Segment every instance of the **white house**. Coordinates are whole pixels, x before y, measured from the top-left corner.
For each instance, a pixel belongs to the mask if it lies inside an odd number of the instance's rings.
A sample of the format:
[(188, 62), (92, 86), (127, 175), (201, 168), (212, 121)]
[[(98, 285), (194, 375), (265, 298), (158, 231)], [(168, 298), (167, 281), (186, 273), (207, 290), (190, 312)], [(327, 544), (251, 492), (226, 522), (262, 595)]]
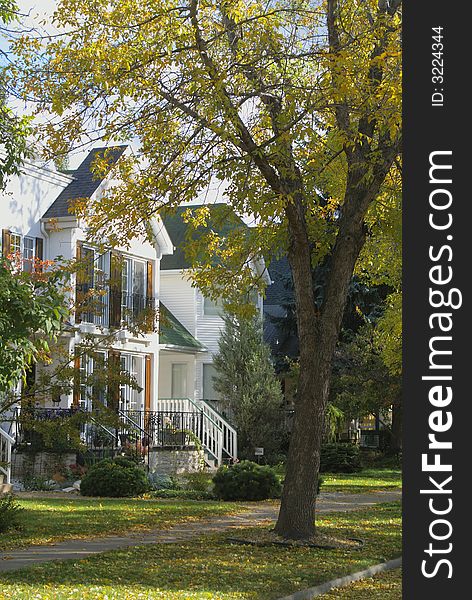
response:
[[(153, 243), (137, 238), (131, 240), (129, 248), (110, 248), (105, 244), (99, 248), (88, 241), (86, 225), (71, 212), (71, 201), (81, 197), (96, 201), (105, 190), (114, 183), (111, 175), (99, 177), (90, 170), (94, 159), (105, 152), (105, 148), (94, 148), (76, 170), (63, 172), (31, 162), (24, 163), (21, 175), (12, 178), (7, 188), (0, 196), (0, 224), (3, 255), (22, 255), (24, 270), (31, 270), (34, 258), (49, 260), (77, 258), (89, 265), (74, 275), (71, 284), (79, 304), (94, 290), (101, 290), (99, 309), (87, 310), (87, 305), (73, 316), (63, 338), (77, 371), (88, 375), (101, 366), (103, 358), (136, 378), (139, 388), (121, 384), (114, 401), (114, 408), (147, 439), (150, 422), (154, 430), (160, 422), (159, 413), (199, 414), (201, 418), (181, 417), (181, 427), (192, 430), (201, 440), (208, 454), (217, 465), (225, 457), (236, 458), (236, 432), (206, 400), (217, 400), (213, 387), (213, 360), (222, 326), (221, 307), (203, 296), (187, 279), (189, 266), (181, 247), (186, 232), (181, 209), (163, 222), (157, 219), (150, 223), (154, 236)], [(41, 399), (41, 407), (91, 410), (95, 391), (81, 383), (59, 398)], [(160, 316), (159, 330), (141, 334), (133, 333), (132, 321), (148, 308), (157, 308)], [(113, 340), (91, 356), (78, 353), (83, 340), (91, 334), (98, 339), (112, 332)], [(127, 150), (126, 145), (107, 149), (106, 155), (111, 168)], [(253, 261), (252, 268), (270, 283), (263, 261)], [(262, 312), (262, 297), (256, 301)]]
[[(213, 366), (213, 356), (218, 350), (218, 342), (224, 323), (222, 316), (222, 304), (205, 297), (198, 288), (193, 286), (188, 276), (191, 266), (182, 248), (182, 243), (185, 239), (187, 226), (181, 215), (188, 207), (180, 207), (173, 216), (164, 218), (164, 223), (169, 234), (174, 243), (175, 249), (173, 253), (162, 257), (160, 268), (160, 302), (170, 309), (173, 315), (190, 334), (195, 343), (183, 344), (169, 344), (167, 338), (160, 342), (160, 360), (161, 367), (159, 385), (159, 394), (160, 398), (171, 397), (191, 397), (197, 401), (204, 400), (211, 403), (219, 399), (213, 385), (215, 370)], [(262, 260), (253, 260), (250, 267), (269, 284), (271, 280)], [(257, 296), (256, 301), (258, 309), (262, 312), (263, 296)], [(247, 226), (241, 221), (241, 227)]]
[[(12, 179), (1, 202), (0, 223), (2, 230), (2, 251), (4, 255), (20, 253), (24, 260), (24, 269), (31, 269), (31, 259), (56, 260), (60, 257), (66, 260), (77, 258), (88, 263), (84, 274), (75, 276), (71, 283), (76, 290), (77, 297), (102, 286), (104, 290), (101, 308), (77, 313), (72, 318), (67, 343), (72, 356), (87, 334), (103, 335), (112, 326), (119, 330), (112, 344), (102, 351), (105, 358), (112, 353), (123, 369), (135, 377), (142, 391), (137, 391), (126, 385), (122, 387), (119, 399), (119, 409), (157, 410), (159, 359), (159, 346), (158, 333), (152, 332), (138, 336), (131, 333), (127, 326), (128, 313), (132, 314), (159, 300), (159, 265), (162, 255), (173, 251), (172, 243), (162, 224), (154, 223), (155, 241), (153, 245), (142, 239), (133, 239), (129, 249), (115, 248), (103, 252), (88, 242), (84, 224), (70, 210), (70, 201), (79, 198), (98, 199), (105, 188), (112, 183), (107, 177), (99, 178), (93, 174), (90, 167), (97, 154), (104, 152), (102, 147), (90, 152), (77, 170), (65, 174), (26, 163), (21, 176)], [(89, 395), (82, 385), (72, 393), (64, 395), (57, 407), (80, 406), (87, 409)], [(107, 283), (118, 257), (122, 274), (117, 295)], [(94, 370), (93, 358), (82, 356), (75, 366), (89, 373)], [(109, 156), (110, 166), (126, 151), (125, 146), (114, 148)]]

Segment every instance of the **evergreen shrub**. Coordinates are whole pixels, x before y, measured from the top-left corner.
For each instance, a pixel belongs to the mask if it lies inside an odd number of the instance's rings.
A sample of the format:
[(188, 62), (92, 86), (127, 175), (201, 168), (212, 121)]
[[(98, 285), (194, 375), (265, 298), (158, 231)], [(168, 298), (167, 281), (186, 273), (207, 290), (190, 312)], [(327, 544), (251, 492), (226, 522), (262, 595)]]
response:
[(0, 533), (4, 532), (10, 529), (18, 528), (21, 524), (23, 516), (25, 511), (15, 499), (12, 494), (8, 494), (0, 497)]
[(147, 475), (144, 469), (128, 459), (122, 457), (118, 457), (114, 459), (105, 459), (91, 466), (81, 481), (80, 491), (82, 495), (87, 496), (120, 497), (132, 497), (140, 495), (149, 490), (149, 484)]
[(345, 443), (329, 443), (322, 445), (321, 449), (320, 472), (345, 473), (352, 473), (362, 470), (362, 465), (360, 451), (359, 447), (353, 444)]
[(262, 500), (270, 498), (279, 497), (281, 492), (281, 485), (279, 479), (273, 469), (268, 466), (262, 466), (250, 461), (243, 461), (231, 466), (223, 466), (219, 468), (213, 479), (215, 496), (224, 500)]

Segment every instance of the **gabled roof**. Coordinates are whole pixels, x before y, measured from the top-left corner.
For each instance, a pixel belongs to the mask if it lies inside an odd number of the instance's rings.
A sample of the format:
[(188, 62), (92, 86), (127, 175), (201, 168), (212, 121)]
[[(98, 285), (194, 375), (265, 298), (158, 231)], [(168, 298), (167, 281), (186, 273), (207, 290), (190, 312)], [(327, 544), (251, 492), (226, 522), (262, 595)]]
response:
[(159, 313), (160, 317), (159, 336), (159, 344), (182, 349), (186, 348), (193, 352), (204, 351), (206, 348), (198, 341), (192, 335), (161, 301), (159, 304)]
[(70, 216), (69, 206), (71, 201), (80, 198), (90, 198), (105, 178), (105, 176), (99, 176), (91, 171), (91, 165), (98, 155), (106, 155), (107, 160), (111, 168), (119, 159), (127, 148), (126, 144), (119, 146), (94, 148), (75, 171), (67, 170), (66, 174), (75, 178), (59, 195), (53, 203), (44, 214), (42, 218), (53, 218), (66, 217)]
[[(183, 213), (189, 209), (199, 208), (200, 205), (187, 205), (178, 207), (171, 213), (167, 214), (161, 213), (164, 225), (174, 245), (175, 249), (173, 254), (168, 256), (163, 256), (161, 263), (161, 270), (178, 270), (191, 268), (191, 263), (187, 258), (184, 251), (183, 246), (187, 241), (186, 236), (189, 225), (183, 221)], [(246, 228), (247, 226), (234, 212), (226, 203), (217, 203), (205, 205), (209, 208), (210, 216), (207, 228), (200, 228), (200, 231), (207, 231), (211, 229), (215, 230), (219, 235), (224, 235), (237, 228)], [(197, 230), (195, 237), (199, 234)]]
[(287, 356), (294, 357), (298, 355), (298, 339), (295, 333), (286, 327), (286, 322), (288, 315), (288, 306), (294, 303), (292, 280), (290, 266), (287, 257), (283, 256), (282, 258), (272, 260), (268, 268), (272, 283), (267, 287), (264, 302), (264, 339), (270, 346), (275, 355)]

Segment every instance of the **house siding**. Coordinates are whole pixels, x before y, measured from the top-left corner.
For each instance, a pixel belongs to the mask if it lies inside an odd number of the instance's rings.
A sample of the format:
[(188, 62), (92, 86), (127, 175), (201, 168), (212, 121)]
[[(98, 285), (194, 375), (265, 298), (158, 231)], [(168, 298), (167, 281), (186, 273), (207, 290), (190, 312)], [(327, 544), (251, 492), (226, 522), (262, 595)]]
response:
[[(0, 193), (0, 229), (6, 229), (24, 236), (29, 236), (44, 239), (43, 260), (55, 260), (59, 256), (66, 260), (75, 259), (78, 240), (86, 243), (86, 231), (72, 215), (59, 217), (55, 219), (45, 219), (41, 222), (43, 215), (72, 180), (70, 177), (36, 166), (26, 166), (23, 174), (12, 177), (4, 191)], [(121, 353), (137, 354), (145, 360), (146, 356), (151, 357), (150, 370), (150, 394), (151, 398), (150, 409), (158, 410), (159, 352), (159, 341), (157, 332), (136, 336), (122, 330), (116, 336), (112, 349)], [(153, 263), (153, 294), (157, 306), (159, 299), (159, 282), (160, 250), (144, 239), (138, 237), (130, 240), (129, 248), (115, 248), (125, 255)], [(71, 337), (67, 335), (61, 340), (69, 353), (73, 354), (76, 346), (80, 344), (89, 333), (98, 332), (92, 324), (84, 323), (80, 323)], [(74, 400), (72, 391), (68, 396), (63, 395), (61, 406), (71, 406)], [(75, 276), (71, 282), (71, 294), (75, 295)], [(96, 198), (106, 185), (100, 185), (94, 197)]]
[(13, 176), (9, 181), (4, 191), (0, 193), (0, 226), (24, 236), (43, 237), (40, 224), (41, 217), (59, 193), (70, 183), (71, 179), (59, 173), (43, 169), (37, 165), (27, 162), (22, 168), (22, 173), (18, 176)]
[(164, 304), (193, 336), (196, 337), (196, 319), (195, 298), (196, 290), (192, 287), (190, 282), (185, 279), (183, 274), (179, 271), (161, 271), (160, 280), (160, 299)]

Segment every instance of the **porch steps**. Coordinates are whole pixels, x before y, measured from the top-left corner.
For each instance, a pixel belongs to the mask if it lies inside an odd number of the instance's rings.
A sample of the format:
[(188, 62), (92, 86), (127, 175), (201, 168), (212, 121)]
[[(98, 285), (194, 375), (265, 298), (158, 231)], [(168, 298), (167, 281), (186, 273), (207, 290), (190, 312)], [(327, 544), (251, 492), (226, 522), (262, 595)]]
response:
[(232, 461), (237, 461), (237, 432), (228, 421), (207, 402), (204, 400), (195, 401), (188, 398), (158, 398), (158, 405), (159, 410), (191, 413), (198, 414), (201, 418), (195, 420), (196, 427), (193, 432), (200, 441), (202, 445), (205, 455), (205, 461), (210, 468), (216, 468), (222, 465), (225, 460)]

